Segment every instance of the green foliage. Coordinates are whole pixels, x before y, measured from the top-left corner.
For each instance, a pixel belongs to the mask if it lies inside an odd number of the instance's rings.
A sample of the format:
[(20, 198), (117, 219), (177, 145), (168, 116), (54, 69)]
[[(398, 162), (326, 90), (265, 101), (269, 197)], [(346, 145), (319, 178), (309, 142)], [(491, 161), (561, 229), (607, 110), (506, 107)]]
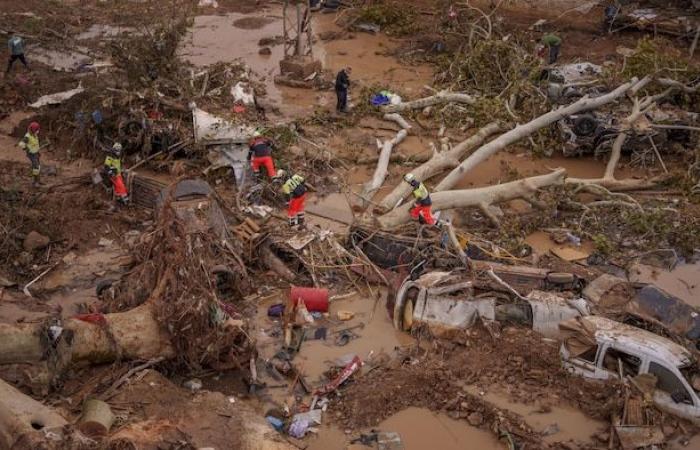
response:
[(599, 233), (592, 236), (592, 240), (594, 244), (596, 251), (601, 254), (605, 256), (610, 256), (615, 250), (614, 244), (610, 241), (606, 235)]
[(361, 9), (357, 21), (373, 23), (379, 25), (387, 34), (404, 35), (415, 33), (418, 29), (418, 25), (413, 8), (409, 8), (397, 2), (388, 2), (367, 6)]
[[(688, 61), (680, 52), (676, 47), (660, 40), (656, 40), (647, 36), (638, 41), (637, 47), (632, 55), (627, 57), (622, 75), (625, 78), (637, 77), (641, 79), (647, 75), (654, 74), (666, 76), (673, 75), (682, 75), (688, 68)], [(674, 79), (681, 80), (677, 77), (673, 76)]]

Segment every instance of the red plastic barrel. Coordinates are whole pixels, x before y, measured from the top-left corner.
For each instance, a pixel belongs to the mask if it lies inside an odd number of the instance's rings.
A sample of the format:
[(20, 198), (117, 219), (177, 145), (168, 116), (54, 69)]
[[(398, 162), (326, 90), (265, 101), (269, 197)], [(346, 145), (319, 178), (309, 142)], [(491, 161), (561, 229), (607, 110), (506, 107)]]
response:
[(291, 286), (290, 291), (290, 298), (296, 306), (300, 299), (302, 300), (310, 312), (328, 312), (329, 306), (329, 293), (327, 289), (323, 288), (311, 288), (307, 287)]

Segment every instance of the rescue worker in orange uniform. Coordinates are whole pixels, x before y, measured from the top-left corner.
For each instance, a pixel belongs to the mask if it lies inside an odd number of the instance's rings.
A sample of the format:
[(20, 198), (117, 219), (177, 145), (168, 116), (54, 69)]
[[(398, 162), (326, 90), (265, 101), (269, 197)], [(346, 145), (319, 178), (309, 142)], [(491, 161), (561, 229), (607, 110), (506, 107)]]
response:
[(260, 178), (260, 170), (261, 166), (265, 168), (270, 179), (275, 178), (276, 174), (272, 154), (273, 144), (271, 140), (263, 136), (261, 130), (257, 129), (254, 133), (252, 139), (249, 144), (249, 150), (247, 159), (251, 162), (252, 169), (256, 176)]
[(118, 142), (113, 144), (110, 154), (107, 155), (104, 162), (104, 173), (110, 178), (112, 185), (114, 194), (118, 202), (125, 204), (128, 202), (128, 193), (123, 179), (122, 170), (122, 163), (121, 159), (122, 149), (122, 145)]
[(404, 176), (404, 181), (408, 183), (412, 188), (412, 193), (415, 199), (414, 207), (409, 211), (411, 216), (414, 220), (418, 220), (421, 224), (436, 225), (437, 221), (433, 216), (431, 211), (432, 205), (432, 201), (428, 190), (422, 182), (418, 181), (412, 173), (409, 173)]
[(289, 226), (292, 227), (298, 225), (300, 229), (304, 228), (305, 214), (304, 210), (305, 206), (305, 200), (307, 189), (304, 178), (300, 174), (295, 174), (286, 180), (282, 187), (282, 192), (289, 197), (288, 210), (288, 214)]

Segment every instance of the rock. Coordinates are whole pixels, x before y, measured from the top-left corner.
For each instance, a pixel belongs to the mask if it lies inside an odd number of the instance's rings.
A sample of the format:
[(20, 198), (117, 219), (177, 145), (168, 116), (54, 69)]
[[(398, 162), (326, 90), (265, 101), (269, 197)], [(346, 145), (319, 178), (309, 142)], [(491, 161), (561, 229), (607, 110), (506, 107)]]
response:
[(45, 248), (50, 242), (49, 237), (43, 235), (35, 231), (31, 231), (24, 240), (23, 244), (23, 248), (28, 252), (32, 252), (39, 249)]
[(261, 55), (271, 55), (272, 51), (270, 47), (261, 47), (258, 53)]
[(74, 252), (70, 251), (72, 252), (67, 253), (62, 259), (62, 260), (66, 265), (70, 265), (71, 264), (76, 260), (77, 256)]
[(467, 420), (469, 424), (476, 427), (481, 425), (484, 421), (483, 415), (481, 413), (477, 412), (473, 412), (467, 416)]
[(112, 246), (114, 241), (103, 237), (101, 238), (100, 238), (98, 242), (98, 246), (103, 247), (108, 247)]
[(557, 423), (553, 423), (546, 427), (542, 432), (544, 436), (548, 436), (553, 435), (557, 433), (559, 433), (560, 430)]

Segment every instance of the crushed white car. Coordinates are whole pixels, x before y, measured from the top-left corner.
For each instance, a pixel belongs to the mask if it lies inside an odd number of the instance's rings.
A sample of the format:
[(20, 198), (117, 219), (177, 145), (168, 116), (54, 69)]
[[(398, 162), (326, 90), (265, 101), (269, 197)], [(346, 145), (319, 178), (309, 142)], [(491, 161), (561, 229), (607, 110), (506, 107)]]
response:
[(559, 326), (564, 337), (560, 352), (564, 366), (571, 372), (584, 377), (599, 380), (632, 378), (644, 374), (650, 374), (656, 377), (657, 383), (654, 391), (653, 400), (657, 407), (667, 412), (700, 425), (700, 368), (689, 350), (667, 339), (647, 331), (627, 325), (599, 316), (586, 316), (562, 322)]

